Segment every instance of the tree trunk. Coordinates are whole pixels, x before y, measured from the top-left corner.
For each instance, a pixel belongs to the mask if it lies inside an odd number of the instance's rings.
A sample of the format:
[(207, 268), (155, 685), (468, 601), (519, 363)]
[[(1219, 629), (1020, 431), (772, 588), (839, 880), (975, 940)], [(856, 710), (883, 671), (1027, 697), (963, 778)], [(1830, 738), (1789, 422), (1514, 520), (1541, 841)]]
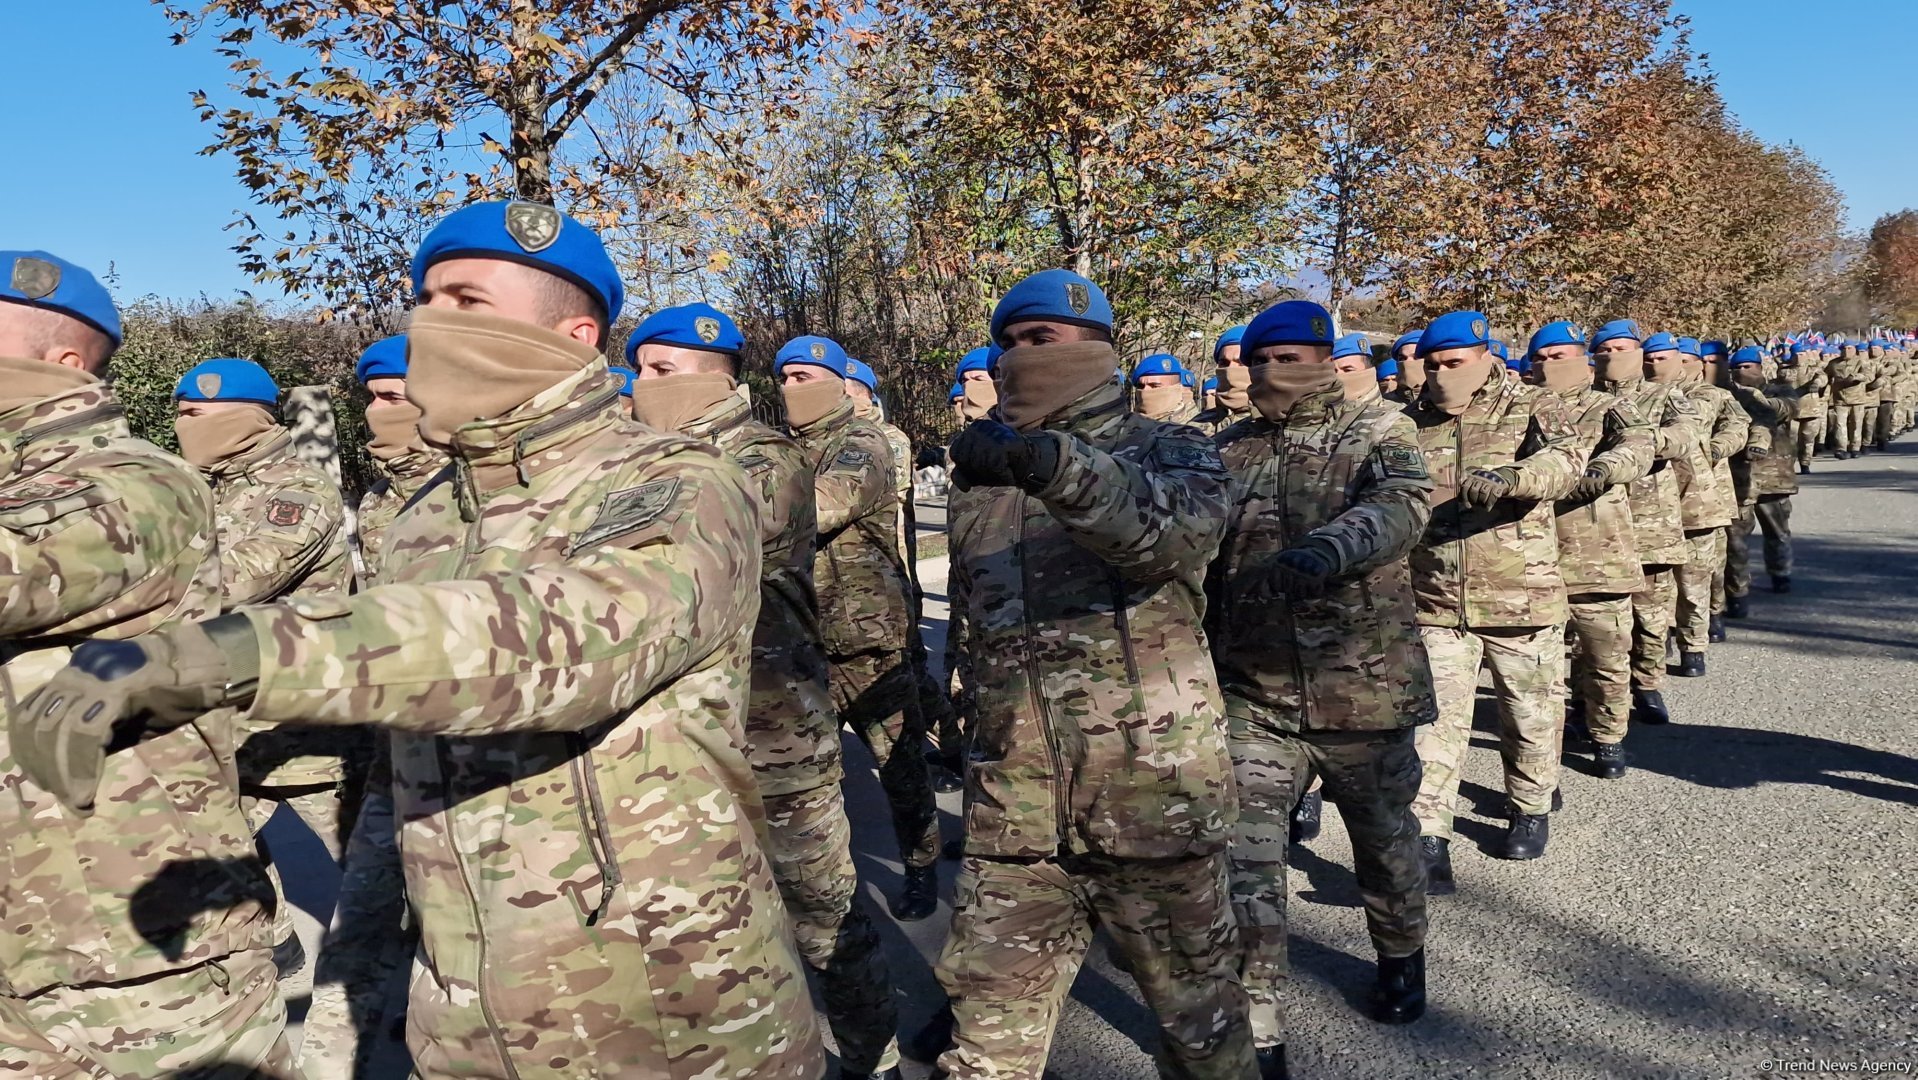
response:
[(512, 83), (508, 90), (510, 100), (504, 104), (511, 124), (510, 150), (514, 171), (514, 192), (519, 199), (551, 204), (553, 200), (550, 150), (547, 144), (547, 116), (544, 80), (545, 64), (531, 62), (536, 47), (531, 40), (537, 32), (541, 17), (531, 0), (513, 0), (511, 9), (513, 60), (510, 70)]

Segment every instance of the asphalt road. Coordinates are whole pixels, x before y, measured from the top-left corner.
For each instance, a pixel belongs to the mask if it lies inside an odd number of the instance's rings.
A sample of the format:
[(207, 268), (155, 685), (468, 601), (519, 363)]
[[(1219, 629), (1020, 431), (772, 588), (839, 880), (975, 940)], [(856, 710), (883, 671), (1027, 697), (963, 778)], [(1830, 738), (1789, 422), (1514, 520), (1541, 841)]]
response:
[[(1666, 683), (1675, 724), (1630, 733), (1631, 772), (1621, 781), (1594, 779), (1582, 754), (1568, 754), (1549, 855), (1536, 863), (1503, 863), (1484, 853), (1502, 830), (1502, 784), (1486, 701), (1465, 772), (1455, 854), (1459, 894), (1433, 901), (1428, 1017), (1403, 1029), (1377, 1026), (1362, 1013), (1373, 969), (1342, 822), (1329, 808), (1322, 837), (1293, 851), (1291, 1056), (1294, 1077), (1737, 1078), (1815, 1070), (1819, 1063), (1896, 1062), (1918, 1072), (1918, 606), (1918, 435), (1889, 452), (1845, 463), (1821, 459), (1795, 503), (1797, 565), (1790, 595), (1770, 594), (1760, 571), (1749, 620), (1731, 623), (1731, 642), (1711, 648), (1708, 677)], [(1155, 1026), (1132, 984), (1095, 945), (1058, 1030), (1048, 1076), (1062, 1080), (1151, 1077)], [(860, 871), (880, 912), (900, 870), (869, 757), (848, 739), (849, 794)], [(924, 1020), (941, 996), (931, 971), (950, 913), (944, 906), (931, 920), (902, 926), (882, 917), (906, 1031)], [(936, 662), (943, 636), (944, 559), (923, 561), (928, 642)], [(331, 902), (325, 873), (288, 876), (296, 905), (314, 911)], [(947, 836), (957, 836), (957, 796), (940, 797)], [(301, 918), (310, 949), (319, 923)], [(305, 990), (288, 986), (296, 1015)], [(300, 827), (283, 816), (273, 835)], [(907, 1062), (908, 1079), (927, 1070)]]

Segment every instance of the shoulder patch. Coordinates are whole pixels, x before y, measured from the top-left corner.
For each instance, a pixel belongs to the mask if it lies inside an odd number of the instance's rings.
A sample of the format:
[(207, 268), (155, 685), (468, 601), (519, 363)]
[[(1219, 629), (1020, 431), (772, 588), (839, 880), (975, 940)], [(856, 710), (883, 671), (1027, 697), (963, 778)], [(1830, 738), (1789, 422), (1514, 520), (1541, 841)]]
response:
[(659, 522), (673, 506), (679, 487), (679, 478), (672, 477), (613, 492), (605, 496), (594, 520), (588, 527), (573, 536), (570, 547), (574, 551), (614, 538), (624, 536)]
[(1382, 473), (1385, 477), (1405, 479), (1425, 480), (1430, 478), (1422, 453), (1417, 448), (1402, 444), (1382, 444), (1374, 450)]
[(1152, 455), (1155, 462), (1166, 468), (1221, 472), (1225, 472), (1225, 466), (1217, 448), (1213, 445), (1175, 440), (1162, 440), (1154, 444)]
[(854, 469), (863, 468), (871, 464), (874, 459), (873, 454), (869, 451), (856, 448), (845, 448), (837, 455), (833, 463), (834, 468), (842, 467)]
[(282, 528), (291, 528), (299, 526), (304, 520), (310, 505), (309, 501), (286, 497), (276, 497), (268, 501), (264, 509), (264, 516), (268, 524)]
[(72, 512), (113, 501), (109, 494), (90, 480), (56, 473), (44, 472), (0, 486), (0, 526), (12, 528), (29, 528), (46, 524)]

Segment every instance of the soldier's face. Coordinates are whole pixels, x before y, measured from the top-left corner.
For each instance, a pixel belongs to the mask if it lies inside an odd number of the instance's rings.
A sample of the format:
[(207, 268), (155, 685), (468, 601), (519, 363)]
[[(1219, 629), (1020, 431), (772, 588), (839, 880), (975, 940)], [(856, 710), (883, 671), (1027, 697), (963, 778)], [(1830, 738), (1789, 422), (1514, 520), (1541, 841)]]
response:
[(1366, 369), (1369, 365), (1365, 356), (1353, 354), (1338, 357), (1333, 362), (1336, 371), (1343, 373), (1360, 371)]
[(1387, 376), (1379, 380), (1381, 393), (1388, 394), (1395, 392), (1398, 389), (1400, 384), (1397, 376)]
[(545, 283), (540, 279), (552, 279), (542, 271), (497, 259), (464, 258), (443, 260), (427, 269), (418, 298), (419, 306), (459, 310), (487, 314), (550, 329), (589, 345), (598, 344), (599, 326), (590, 316), (581, 315), (568, 316), (549, 326)]
[(1484, 358), (1488, 351), (1484, 345), (1459, 348), (1436, 350), (1426, 356), (1424, 363), (1427, 371), (1430, 372), (1461, 367)]
[(190, 417), (207, 415), (257, 406), (247, 402), (227, 401), (194, 401), (182, 400), (176, 402), (176, 417)]
[(406, 404), (405, 379), (393, 377), (368, 379), (366, 386), (371, 396), (371, 400), (368, 406), (368, 410)]
[(999, 343), (1003, 349), (1072, 342), (1099, 340), (1099, 333), (1089, 328), (1072, 324), (1040, 321), (1025, 321), (1009, 325), (1002, 332)]
[(1158, 374), (1141, 376), (1138, 381), (1139, 387), (1149, 389), (1174, 386), (1180, 385), (1180, 378), (1175, 375)]
[(872, 396), (870, 389), (857, 380), (847, 378), (844, 382), (847, 395), (856, 401), (871, 404)]
[(1258, 348), (1250, 355), (1250, 366), (1257, 366), (1268, 363), (1323, 363), (1331, 361), (1331, 347), (1305, 344), (1274, 344)]
[(796, 385), (821, 380), (839, 378), (836, 373), (828, 369), (808, 364), (793, 363), (786, 366), (781, 374), (782, 385)]
[(1603, 356), (1613, 353), (1629, 352), (1640, 348), (1640, 343), (1630, 338), (1616, 338), (1599, 342), (1592, 350), (1593, 356)]
[(711, 372), (731, 373), (731, 361), (722, 354), (704, 350), (690, 349), (659, 342), (647, 342), (639, 347), (633, 358), (638, 379), (657, 378), (686, 373)]
[(1396, 352), (1396, 358), (1402, 367), (1416, 362), (1415, 358), (1416, 342), (1404, 346)]
[(1234, 343), (1225, 346), (1220, 350), (1217, 362), (1219, 366), (1235, 366), (1242, 365), (1242, 344)]
[(1573, 359), (1584, 359), (1587, 354), (1583, 346), (1576, 344), (1567, 343), (1542, 347), (1534, 352), (1533, 357), (1535, 369), (1538, 362)]
[(966, 371), (961, 377), (961, 382), (971, 382), (975, 381), (984, 382), (991, 382), (991, 373), (982, 369)]

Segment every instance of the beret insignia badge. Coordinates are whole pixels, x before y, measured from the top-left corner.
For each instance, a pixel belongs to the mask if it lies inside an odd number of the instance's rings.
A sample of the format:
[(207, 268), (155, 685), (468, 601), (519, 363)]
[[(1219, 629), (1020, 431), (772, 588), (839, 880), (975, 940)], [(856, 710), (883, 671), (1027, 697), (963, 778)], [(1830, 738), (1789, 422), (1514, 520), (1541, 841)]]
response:
[(204, 398), (216, 398), (219, 393), (222, 382), (221, 376), (216, 373), (204, 373), (196, 376), (195, 387)]
[(61, 279), (61, 270), (57, 265), (40, 259), (29, 257), (19, 257), (14, 262), (9, 286), (28, 300), (41, 300), (56, 291)]
[(694, 330), (700, 340), (708, 344), (715, 342), (721, 331), (717, 320), (710, 317), (697, 317), (694, 322)]
[(1321, 338), (1329, 336), (1329, 327), (1326, 319), (1319, 316), (1313, 316), (1310, 320), (1311, 333), (1316, 337)]
[(826, 346), (822, 343), (816, 342), (810, 345), (810, 355), (816, 360), (825, 360), (827, 353)]
[(1066, 284), (1067, 303), (1075, 315), (1084, 315), (1090, 307), (1089, 293), (1085, 285), (1075, 282)]
[(1472, 331), (1475, 336), (1484, 337), (1487, 332), (1487, 328), (1485, 320), (1481, 319), (1474, 319), (1472, 323)]
[(553, 207), (538, 203), (513, 201), (505, 207), (504, 224), (509, 236), (527, 253), (537, 253), (549, 247), (557, 240), (561, 227), (560, 215)]

